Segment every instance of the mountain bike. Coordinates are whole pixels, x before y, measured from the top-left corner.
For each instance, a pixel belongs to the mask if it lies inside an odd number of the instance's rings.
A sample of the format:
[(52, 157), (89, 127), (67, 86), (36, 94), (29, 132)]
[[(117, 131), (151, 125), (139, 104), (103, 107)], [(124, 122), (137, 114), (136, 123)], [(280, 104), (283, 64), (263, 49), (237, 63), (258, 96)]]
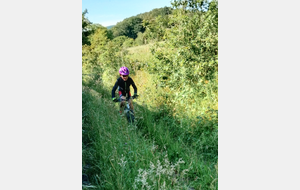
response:
[[(129, 105), (128, 98), (126, 98), (123, 100), (122, 100), (119, 98), (117, 102), (120, 102), (125, 101), (124, 114), (126, 116), (128, 123), (134, 123), (134, 119), (135, 119), (133, 110), (131, 110)], [(136, 96), (132, 96), (131, 95), (132, 99), (136, 99), (138, 96), (137, 94)]]

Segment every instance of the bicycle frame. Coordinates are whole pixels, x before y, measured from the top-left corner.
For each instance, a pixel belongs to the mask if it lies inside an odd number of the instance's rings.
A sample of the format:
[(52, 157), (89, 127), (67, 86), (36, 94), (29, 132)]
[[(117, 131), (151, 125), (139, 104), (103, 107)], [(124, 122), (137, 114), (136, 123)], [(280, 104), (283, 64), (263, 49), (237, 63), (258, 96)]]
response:
[(124, 110), (125, 114), (129, 111), (131, 110), (129, 104), (127, 100), (126, 101), (126, 105), (125, 103)]
[[(125, 102), (124, 112), (127, 118), (127, 120), (129, 123), (133, 123), (135, 118), (134, 115), (133, 110), (131, 110), (128, 102), (127, 98), (126, 98), (122, 100), (121, 100), (119, 97), (118, 102), (124, 102), (125, 100), (126, 104)], [(132, 99), (135, 99), (133, 96)]]

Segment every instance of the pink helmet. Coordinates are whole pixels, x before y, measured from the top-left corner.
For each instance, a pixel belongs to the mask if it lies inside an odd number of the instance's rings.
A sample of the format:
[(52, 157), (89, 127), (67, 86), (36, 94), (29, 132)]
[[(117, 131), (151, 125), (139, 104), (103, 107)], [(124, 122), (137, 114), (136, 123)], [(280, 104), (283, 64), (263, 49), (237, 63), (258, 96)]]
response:
[(119, 69), (119, 73), (122, 75), (129, 75), (129, 69), (126, 67), (124, 66)]

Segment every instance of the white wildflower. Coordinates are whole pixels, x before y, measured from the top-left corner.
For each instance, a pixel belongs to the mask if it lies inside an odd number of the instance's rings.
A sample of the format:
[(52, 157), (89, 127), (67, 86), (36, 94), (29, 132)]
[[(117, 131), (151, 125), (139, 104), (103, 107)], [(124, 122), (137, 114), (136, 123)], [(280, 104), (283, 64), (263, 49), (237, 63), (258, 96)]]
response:
[[(175, 164), (171, 164), (169, 160), (168, 159), (167, 155), (165, 155), (163, 165), (158, 159), (156, 166), (154, 163), (150, 162), (149, 170), (148, 168), (144, 170), (140, 168), (138, 171), (138, 175), (135, 179), (133, 186), (134, 189), (146, 189), (150, 190), (159, 184), (162, 184), (159, 188), (160, 190), (173, 189), (182, 189), (182, 186), (177, 182), (180, 181), (186, 174), (190, 170), (186, 169), (181, 172), (180, 171), (180, 164), (185, 163), (181, 157)], [(179, 175), (175, 175), (175, 171), (177, 168), (178, 174)], [(163, 184), (162, 182), (159, 181), (163, 179)], [(154, 187), (150, 187), (153, 185)], [(165, 184), (170, 184), (168, 185)]]
[(181, 173), (181, 177), (182, 176), (186, 174), (186, 172), (190, 171), (188, 169), (184, 169)]
[(122, 162), (118, 163), (122, 168), (125, 167), (125, 166), (127, 162), (126, 160), (125, 162), (125, 156), (124, 158), (122, 153), (122, 158), (119, 160)]
[(161, 185), (159, 189), (160, 190), (166, 190), (166, 184), (164, 180), (162, 187)]

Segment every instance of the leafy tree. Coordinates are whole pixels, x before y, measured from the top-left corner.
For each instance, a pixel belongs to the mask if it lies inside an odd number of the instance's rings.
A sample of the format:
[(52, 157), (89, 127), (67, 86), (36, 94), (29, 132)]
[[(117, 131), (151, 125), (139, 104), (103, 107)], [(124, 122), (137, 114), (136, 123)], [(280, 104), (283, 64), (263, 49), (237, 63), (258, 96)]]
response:
[(145, 43), (145, 39), (143, 33), (140, 32), (139, 31), (138, 36), (135, 40), (135, 44), (138, 45), (143, 45)]
[(143, 21), (143, 24), (146, 29), (144, 33), (144, 36), (147, 41), (159, 41), (163, 40), (163, 37), (166, 30), (171, 27), (169, 24), (169, 16), (157, 16), (155, 19), (150, 21), (146, 20)]
[(134, 40), (131, 38), (129, 38), (125, 40), (123, 44), (124, 47), (130, 47), (134, 46)]
[(88, 12), (86, 8), (82, 14), (82, 45), (86, 44), (89, 45), (90, 43), (88, 39), (88, 37), (91, 33), (92, 35), (92, 32), (90, 28), (88, 27), (92, 24), (86, 17), (86, 15)]
[(140, 32), (144, 32), (145, 29), (142, 24), (142, 19), (139, 17), (134, 16), (126, 19), (121, 22), (117, 23), (112, 29), (114, 38), (115, 37), (122, 36), (126, 36), (134, 39), (137, 37), (137, 33)]
[(139, 14), (137, 16), (141, 17), (143, 20), (147, 20), (150, 21), (155, 19), (156, 17), (161, 16), (163, 17), (168, 15), (172, 14), (173, 9), (170, 7), (165, 7), (161, 8), (158, 8), (154, 9), (151, 11)]
[(91, 48), (94, 49), (95, 52), (100, 53), (104, 46), (107, 44), (108, 40), (108, 33), (107, 29), (103, 27), (104, 28), (98, 28), (93, 35), (90, 36)]
[(163, 40), (164, 33), (167, 28), (170, 28), (169, 22), (169, 18), (171, 15), (173, 11), (173, 9), (169, 7), (163, 7), (165, 8), (153, 9), (152, 11), (144, 13), (137, 15), (144, 19), (143, 20), (143, 25), (145, 29), (144, 36), (144, 43), (146, 43)]
[[(154, 9), (149, 12), (138, 14), (137, 16), (133, 16), (125, 19), (121, 22), (117, 23), (111, 30), (113, 34), (114, 37), (122, 36), (126, 36), (130, 38), (135, 39), (138, 37), (138, 33), (144, 33), (146, 29), (146, 28), (150, 28), (147, 34), (143, 36), (143, 43), (144, 43), (152, 39), (157, 39), (161, 40), (162, 38), (162, 33), (161, 31), (165, 29), (167, 27), (168, 19), (168, 15), (172, 14), (173, 9), (169, 7), (162, 7), (164, 8)], [(161, 17), (159, 22), (164, 22), (163, 27), (164, 25), (164, 28), (160, 28), (157, 26), (156, 19), (159, 15)]]
[[(167, 85), (184, 93), (188, 91), (192, 92), (194, 88), (199, 93), (203, 92), (203, 86), (209, 81), (216, 80), (218, 68), (218, 1), (213, 1), (209, 2), (205, 0), (175, 0), (173, 4), (176, 9), (172, 13), (169, 23), (172, 27), (164, 32), (165, 43), (156, 44), (156, 48), (152, 50), (155, 56), (159, 61), (152, 66), (152, 70), (160, 74), (162, 81)], [(160, 23), (161, 26), (164, 23)]]
[[(98, 29), (105, 29), (107, 28), (99, 24), (90, 22), (86, 16), (86, 15), (88, 12), (86, 8), (85, 10), (82, 14), (82, 45), (91, 45), (90, 38), (91, 35), (95, 33)], [(113, 39), (112, 31), (107, 31), (107, 35), (108, 39)]]
[(99, 73), (103, 67), (104, 63), (102, 57), (103, 59), (103, 53), (104, 55), (107, 50), (107, 45), (110, 40), (109, 38), (109, 34), (108, 30), (104, 27), (100, 25), (91, 25), (90, 28), (92, 28), (93, 33), (88, 36), (88, 40), (90, 45), (85, 44), (82, 48), (82, 63), (84, 68), (90, 70), (90, 72), (95, 72)]
[(128, 37), (124, 36), (119, 36), (115, 38), (111, 41), (120, 46), (123, 46), (123, 43), (128, 39), (130, 39)]

